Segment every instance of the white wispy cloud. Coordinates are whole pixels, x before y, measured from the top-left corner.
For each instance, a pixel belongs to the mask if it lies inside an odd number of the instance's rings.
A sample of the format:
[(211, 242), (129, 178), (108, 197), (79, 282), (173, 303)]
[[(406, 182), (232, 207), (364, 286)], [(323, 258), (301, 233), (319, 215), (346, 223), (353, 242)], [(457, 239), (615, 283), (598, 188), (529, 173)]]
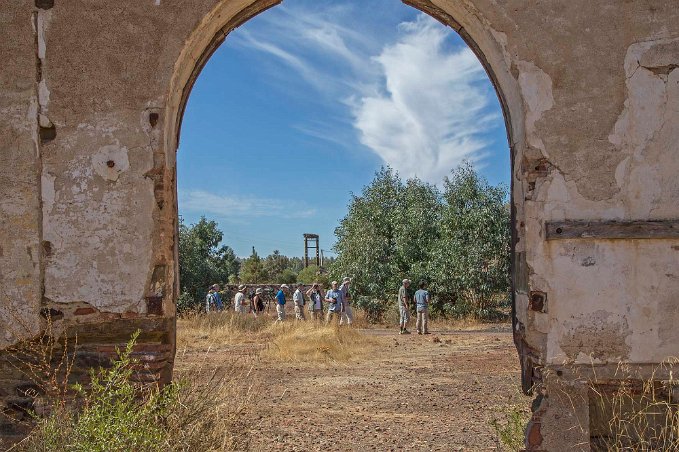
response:
[(384, 91), (377, 95), (361, 97), (354, 105), (355, 125), (360, 134), (360, 141), (375, 152), (388, 164), (405, 176), (417, 176), (427, 181), (437, 183), (465, 158), (480, 163), (489, 144), (483, 135), (497, 118), (486, 113), (493, 94), (480, 84), (486, 77), (484, 70), (473, 52), (466, 47), (451, 52), (445, 45), (447, 32), (431, 18), (421, 15), (416, 21), (402, 24), (402, 33), (397, 42), (384, 48), (380, 55), (373, 59), (381, 66), (384, 79)]
[(480, 168), (491, 144), (486, 133), (502, 122), (500, 115), (490, 107), (496, 105), (484, 70), (473, 52), (467, 47), (452, 48), (449, 43), (451, 31), (426, 15), (420, 13), (414, 21), (402, 23), (397, 33), (387, 38), (389, 45), (376, 47), (376, 43), (385, 41), (369, 22), (356, 21), (357, 12), (349, 8), (311, 9), (282, 7), (262, 19), (263, 25), (243, 34), (237, 45), (269, 55), (306, 81), (314, 90), (304, 94), (319, 101), (334, 101), (348, 120), (338, 123), (328, 120), (324, 124), (298, 125), (297, 129), (311, 137), (332, 141), (343, 134), (323, 132), (350, 124), (357, 136), (357, 140), (405, 177), (416, 176), (429, 182), (440, 183), (445, 175), (465, 158), (471, 160)]
[(271, 217), (291, 219), (298, 218), (309, 218), (315, 215), (317, 210), (302, 203), (294, 201), (263, 198), (223, 195), (200, 190), (180, 190), (179, 195), (179, 203), (183, 211), (190, 212), (197, 212), (203, 214), (209, 214), (219, 219), (235, 222), (240, 222), (259, 217)]

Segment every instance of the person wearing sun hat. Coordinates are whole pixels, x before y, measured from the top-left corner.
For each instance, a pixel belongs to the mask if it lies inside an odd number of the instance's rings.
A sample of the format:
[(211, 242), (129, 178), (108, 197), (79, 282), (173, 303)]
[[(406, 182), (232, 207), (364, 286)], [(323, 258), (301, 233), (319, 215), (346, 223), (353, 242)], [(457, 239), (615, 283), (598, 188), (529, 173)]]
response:
[(263, 288), (257, 288), (254, 296), (251, 301), (251, 310), (255, 317), (264, 311), (264, 302), (262, 298)]
[(243, 285), (238, 285), (238, 291), (234, 298), (234, 308), (237, 313), (242, 314), (247, 314), (248, 310), (248, 306), (246, 302), (245, 291), (247, 286)]
[(282, 284), (276, 296), (277, 301), (276, 305), (277, 315), (277, 321), (281, 322), (285, 320), (285, 308), (286, 300), (285, 295), (289, 288), (287, 284)]

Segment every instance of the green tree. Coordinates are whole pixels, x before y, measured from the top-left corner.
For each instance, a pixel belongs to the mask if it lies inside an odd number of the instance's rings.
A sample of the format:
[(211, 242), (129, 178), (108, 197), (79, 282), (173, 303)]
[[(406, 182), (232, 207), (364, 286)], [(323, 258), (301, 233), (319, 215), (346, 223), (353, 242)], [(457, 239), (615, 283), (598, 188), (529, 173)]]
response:
[(180, 297), (181, 303), (178, 303), (178, 310), (184, 310), (203, 305), (205, 296), (210, 285), (216, 283), (224, 284), (230, 276), (238, 273), (239, 263), (232, 249), (224, 244), (220, 246), (223, 236), (215, 221), (209, 221), (203, 216), (198, 223), (188, 226), (181, 219), (179, 226), (179, 266), (181, 293)]
[(396, 245), (394, 234), (396, 212), (399, 207), (399, 196), (403, 189), (402, 183), (397, 173), (388, 167), (383, 167), (368, 186), (364, 187), (360, 196), (354, 195), (348, 207), (348, 213), (341, 221), (335, 232), (337, 240), (334, 248), (338, 255), (337, 259), (330, 269), (331, 277), (336, 280), (348, 275), (353, 278), (352, 289), (356, 294), (371, 295), (383, 294), (385, 289), (396, 287), (399, 271), (397, 260), (395, 259)]
[(285, 268), (283, 272), (278, 275), (278, 279), (274, 282), (284, 284), (295, 284), (298, 280), (298, 275), (295, 271), (290, 268)]
[(253, 246), (251, 256), (244, 260), (242, 264), (239, 276), (242, 283), (259, 284), (268, 282), (268, 275), (264, 267), (262, 259), (258, 255), (254, 247)]
[(401, 284), (401, 280), (406, 277), (415, 281), (430, 279), (428, 272), (428, 263), (431, 259), (432, 250), (438, 239), (443, 207), (441, 196), (437, 188), (418, 179), (408, 179), (398, 197), (399, 206), (395, 213), (394, 221), (395, 263), (398, 270), (398, 274), (393, 286), (395, 291)]
[(274, 250), (273, 253), (266, 257), (263, 262), (263, 267), (267, 275), (267, 282), (277, 283), (282, 281), (281, 277), (284, 271), (290, 267), (290, 260), (287, 256), (281, 255), (279, 250)]
[(510, 239), (510, 214), (506, 204), (507, 190), (502, 186), (492, 186), (484, 179), (477, 174), (470, 163), (465, 162), (444, 181), (444, 204), (438, 237), (434, 244), (427, 271), (432, 277), (432, 289), (439, 297), (439, 303), (452, 302), (457, 303), (459, 308), (470, 310), (473, 315), (484, 316), (499, 294), (507, 295), (509, 287)]
[(387, 299), (391, 302), (403, 278), (412, 279), (415, 284), (421, 280), (427, 280), (435, 301), (434, 311), (486, 316), (495, 301), (507, 294), (509, 286), (509, 212), (506, 201), (507, 191), (503, 186), (491, 186), (477, 174), (470, 163), (465, 162), (445, 180), (443, 194), (435, 187), (416, 178), (402, 182), (398, 175), (387, 167), (377, 172), (372, 182), (363, 189), (360, 196), (353, 196), (346, 215), (335, 230), (337, 259), (330, 267), (330, 275), (335, 280), (347, 275), (353, 278), (352, 290), (360, 306), (369, 306), (377, 314), (390, 303), (380, 307), (378, 301)]
[(304, 263), (302, 258), (300, 257), (290, 257), (288, 263), (288, 268), (297, 273), (299, 273), (304, 267)]
[(322, 284), (324, 288), (328, 289), (329, 285), (329, 279), (327, 273), (321, 273), (319, 267), (314, 265), (310, 265), (309, 267), (303, 269), (297, 276), (297, 281), (304, 284), (311, 284), (316, 282)]

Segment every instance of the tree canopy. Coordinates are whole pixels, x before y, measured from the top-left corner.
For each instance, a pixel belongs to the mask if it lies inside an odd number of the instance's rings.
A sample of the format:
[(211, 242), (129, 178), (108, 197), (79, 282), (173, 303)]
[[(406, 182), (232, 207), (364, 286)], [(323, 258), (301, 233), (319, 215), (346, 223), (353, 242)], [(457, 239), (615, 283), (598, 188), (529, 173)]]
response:
[(508, 291), (509, 281), (510, 218), (506, 203), (507, 190), (501, 186), (490, 186), (467, 161), (453, 172), (443, 183), (443, 194), (434, 186), (415, 178), (404, 181), (389, 167), (382, 168), (360, 195), (354, 195), (348, 208), (348, 213), (341, 221), (335, 232), (337, 239), (335, 247), (339, 257), (331, 268), (331, 277), (349, 276), (353, 278), (353, 290), (356, 295), (384, 299), (397, 291), (403, 278), (408, 278), (416, 282), (426, 280), (438, 303), (434, 307), (440, 311), (464, 308), (482, 316), (492, 300)]
[(240, 264), (233, 250), (228, 246), (224, 245), (220, 246), (223, 236), (215, 221), (209, 221), (202, 216), (198, 223), (188, 226), (180, 218), (179, 227), (179, 266), (181, 291), (183, 295), (181, 299), (180, 309), (201, 304), (209, 286), (215, 283), (224, 284), (230, 276), (238, 274)]

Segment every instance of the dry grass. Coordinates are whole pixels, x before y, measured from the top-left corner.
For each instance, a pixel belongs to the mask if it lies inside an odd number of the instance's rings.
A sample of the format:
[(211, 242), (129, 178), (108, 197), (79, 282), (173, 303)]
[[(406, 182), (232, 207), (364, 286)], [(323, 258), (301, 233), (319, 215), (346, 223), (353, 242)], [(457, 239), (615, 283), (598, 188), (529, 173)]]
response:
[(650, 377), (644, 380), (632, 378), (628, 369), (621, 365), (618, 370), (622, 379), (612, 389), (593, 385), (591, 400), (593, 404), (590, 414), (590, 426), (595, 445), (594, 450), (675, 451), (679, 451), (679, 404), (677, 400), (679, 393), (679, 381), (674, 378), (673, 368), (679, 364), (679, 360), (672, 359), (655, 367)]
[(211, 346), (221, 344), (231, 345), (246, 342), (251, 342), (258, 339), (258, 334), (271, 325), (271, 317), (262, 314), (256, 318), (252, 315), (240, 315), (231, 311), (224, 311), (206, 314), (194, 314), (180, 318), (177, 322), (177, 344), (179, 349), (189, 347)]
[[(477, 318), (470, 317), (459, 319), (447, 319), (443, 318), (429, 319), (429, 328), (433, 330), (448, 331), (470, 330), (482, 328), (492, 325), (496, 325), (499, 323), (490, 323)], [(383, 322), (379, 323), (370, 323), (364, 311), (360, 309), (353, 308), (354, 320), (353, 326), (357, 328), (367, 329), (382, 328), (388, 328), (398, 330), (399, 326), (399, 313), (391, 310), (385, 314)], [(409, 330), (415, 329), (415, 323), (416, 319), (415, 315), (412, 315), (408, 325)]]
[(263, 357), (286, 361), (309, 362), (346, 361), (369, 352), (374, 341), (358, 331), (365, 322), (359, 313), (353, 328), (332, 326), (325, 326), (323, 322), (299, 322), (292, 319), (282, 323), (274, 322), (268, 315), (259, 317), (239, 315), (230, 311), (205, 315), (196, 315), (178, 320), (178, 347), (184, 350), (222, 345), (255, 344), (269, 344), (261, 353)]
[(166, 421), (169, 434), (167, 444), (168, 450), (179, 451), (208, 451), (247, 450), (249, 441), (247, 420), (250, 408), (254, 402), (253, 398), (257, 391), (250, 384), (243, 384), (243, 381), (250, 381), (251, 368), (243, 368), (235, 361), (224, 366), (216, 367), (205, 364), (188, 369), (184, 372), (178, 372), (179, 387), (177, 408), (171, 412)]
[(270, 346), (261, 353), (265, 356), (284, 361), (309, 362), (346, 361), (368, 354), (376, 342), (354, 328), (322, 325), (311, 322), (272, 324), (268, 330), (272, 337)]

